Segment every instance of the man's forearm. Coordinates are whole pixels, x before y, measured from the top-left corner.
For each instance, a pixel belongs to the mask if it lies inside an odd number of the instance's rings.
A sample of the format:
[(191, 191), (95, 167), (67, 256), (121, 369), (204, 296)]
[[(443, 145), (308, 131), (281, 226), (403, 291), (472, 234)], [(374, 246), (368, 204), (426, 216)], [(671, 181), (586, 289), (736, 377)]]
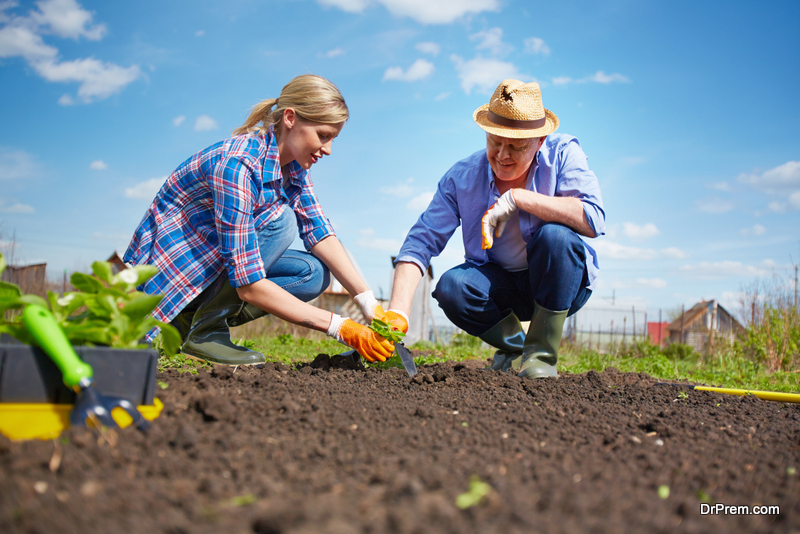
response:
[(422, 272), (416, 264), (408, 262), (399, 262), (396, 266), (394, 275), (392, 291), (389, 309), (402, 311), (408, 316), (410, 313), (414, 294), (419, 283), (422, 278)]
[(581, 235), (592, 238), (597, 237), (588, 221), (583, 208), (583, 203), (576, 197), (552, 197), (523, 189), (514, 189), (513, 193), (518, 209), (528, 212), (547, 222), (556, 222), (569, 227)]

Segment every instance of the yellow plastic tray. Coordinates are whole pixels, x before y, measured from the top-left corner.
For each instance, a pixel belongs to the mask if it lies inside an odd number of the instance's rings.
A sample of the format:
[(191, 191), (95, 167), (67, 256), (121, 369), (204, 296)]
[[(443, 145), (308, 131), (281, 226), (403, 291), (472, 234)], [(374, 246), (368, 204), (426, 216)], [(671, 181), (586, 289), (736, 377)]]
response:
[[(70, 426), (70, 414), (73, 408), (73, 404), (52, 404), (44, 403), (40, 404), (24, 403), (0, 403), (0, 432), (11, 440), (48, 439), (53, 439), (58, 437), (62, 431)], [(146, 420), (153, 420), (159, 416), (163, 407), (163, 403), (155, 397), (153, 405), (141, 405), (136, 407)], [(121, 408), (115, 408), (112, 412), (112, 416), (120, 427), (124, 428), (130, 425), (132, 421), (131, 417)]]

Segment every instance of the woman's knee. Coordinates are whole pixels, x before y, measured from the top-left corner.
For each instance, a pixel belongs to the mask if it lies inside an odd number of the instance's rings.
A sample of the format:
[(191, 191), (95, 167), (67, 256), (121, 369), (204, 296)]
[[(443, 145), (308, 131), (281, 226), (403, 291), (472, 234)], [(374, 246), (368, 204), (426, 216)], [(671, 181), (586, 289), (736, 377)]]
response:
[(318, 297), (330, 285), (330, 271), (322, 262), (310, 253), (294, 250), (287, 250), (270, 271), (267, 277), (294, 296), (306, 302)]

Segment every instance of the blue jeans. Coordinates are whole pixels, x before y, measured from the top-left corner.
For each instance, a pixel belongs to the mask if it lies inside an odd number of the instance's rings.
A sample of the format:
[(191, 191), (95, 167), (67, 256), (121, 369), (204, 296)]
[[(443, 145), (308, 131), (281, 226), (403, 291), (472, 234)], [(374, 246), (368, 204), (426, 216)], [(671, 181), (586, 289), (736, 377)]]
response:
[[(258, 245), (266, 274), (266, 278), (299, 299), (307, 302), (319, 296), (327, 287), (330, 281), (330, 273), (326, 266), (309, 252), (288, 249), (297, 233), (295, 212), (287, 208), (281, 216), (266, 225), (257, 232)], [(221, 284), (228, 280), (227, 272), (223, 270), (216, 282), (211, 284), (185, 308), (191, 311), (208, 300), (220, 290)]]
[(569, 310), (568, 315), (575, 314), (587, 301), (593, 292), (587, 288), (588, 278), (584, 245), (579, 236), (568, 227), (552, 222), (541, 227), (532, 237), (527, 246), (528, 270), (510, 273), (497, 264), (491, 262), (481, 266), (467, 262), (443, 273), (432, 295), (451, 322), (471, 335), (480, 336), (507, 316), (512, 310), (521, 321), (530, 321), (534, 310), (534, 303), (551, 311)]
[(307, 302), (317, 297), (326, 289), (330, 282), (330, 273), (326, 266), (318, 259), (309, 252), (288, 249), (297, 234), (296, 218), (294, 212), (287, 207), (281, 216), (258, 231), (258, 244), (267, 279), (301, 300)]

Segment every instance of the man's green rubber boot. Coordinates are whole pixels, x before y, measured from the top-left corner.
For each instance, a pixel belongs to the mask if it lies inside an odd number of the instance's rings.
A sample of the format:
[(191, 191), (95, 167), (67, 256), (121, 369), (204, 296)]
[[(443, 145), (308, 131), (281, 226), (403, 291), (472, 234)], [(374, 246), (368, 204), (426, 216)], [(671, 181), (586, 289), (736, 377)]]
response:
[(192, 357), (210, 362), (229, 365), (246, 365), (259, 364), (265, 362), (263, 354), (234, 344), (231, 340), (227, 319), (241, 310), (242, 302), (237, 293), (223, 273), (208, 289), (208, 293), (205, 301), (201, 302), (192, 320), (191, 326), (182, 347), (182, 352)]
[(511, 369), (514, 361), (521, 359), (525, 334), (519, 320), (512, 311), (508, 316), (492, 327), (486, 332), (479, 337), (488, 344), (498, 349), (495, 354), (491, 365), (488, 369), (505, 372)]
[(569, 310), (559, 311), (551, 311), (534, 303), (534, 312), (524, 342), (521, 358), (514, 362), (513, 368), (518, 371), (518, 376), (525, 378), (536, 378), (557, 377), (558, 350), (562, 336), (563, 327)]

